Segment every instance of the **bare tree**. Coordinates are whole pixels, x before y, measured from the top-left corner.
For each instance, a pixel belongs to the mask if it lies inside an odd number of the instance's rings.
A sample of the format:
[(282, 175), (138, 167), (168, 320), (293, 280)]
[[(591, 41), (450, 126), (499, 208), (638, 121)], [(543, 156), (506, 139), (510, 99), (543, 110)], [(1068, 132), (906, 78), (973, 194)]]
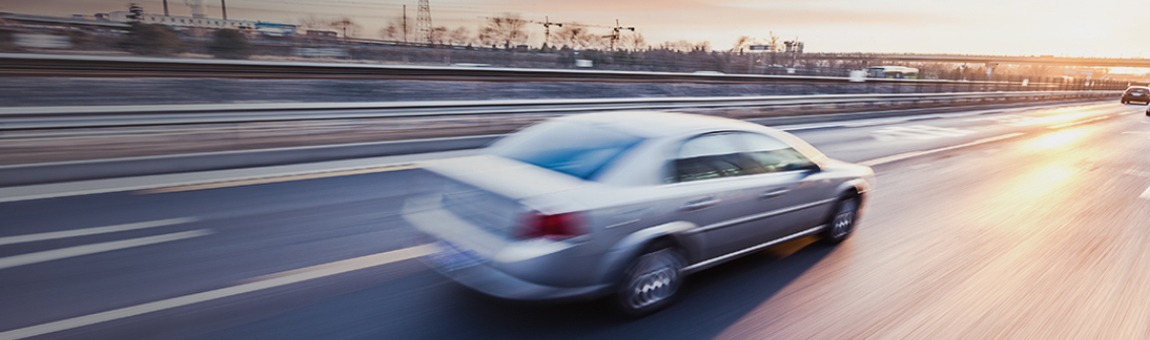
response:
[(441, 27), (434, 27), (431, 29), (430, 44), (443, 44), (447, 43), (448, 33), (448, 29), (445, 27), (439, 26)]
[(664, 50), (683, 52), (711, 52), (711, 46), (709, 41), (693, 42), (685, 40), (678, 40), (680, 41), (670, 42), (670, 41), (660, 44), (658, 48)]
[(473, 43), (475, 39), (468, 28), (463, 26), (462, 26), (450, 31), (447, 35), (447, 43), (454, 45), (467, 45)]
[(388, 20), (387, 26), (383, 27), (379, 32), (379, 36), (383, 39), (397, 41), (406, 41), (406, 34), (412, 30), (409, 22), (405, 30), (405, 23), (402, 17), (394, 17)]
[(331, 21), (330, 26), (338, 31), (342, 31), (345, 39), (350, 35), (354, 36), (358, 34), (362, 27), (353, 21), (348, 17), (344, 17)]
[(739, 37), (738, 37), (731, 51), (734, 52), (742, 52), (746, 48), (747, 48), (754, 43), (754, 38), (744, 35)]
[(636, 32), (636, 33), (626, 35), (622, 37), (617, 45), (617, 47), (623, 50), (634, 51), (638, 51), (648, 48), (647, 42), (641, 33)]
[(325, 29), (330, 28), (330, 20), (319, 17), (313, 14), (306, 17), (301, 18), (297, 19), (298, 25), (303, 28), (321, 29)]
[(552, 40), (556, 46), (566, 46), (573, 49), (583, 50), (588, 49), (599, 49), (604, 48), (607, 44), (607, 40), (610, 36), (601, 36), (591, 33), (588, 28), (575, 24), (568, 24), (554, 34), (555, 36)]
[(503, 44), (504, 48), (508, 48), (525, 43), (528, 37), (525, 27), (528, 22), (520, 18), (518, 14), (510, 13), (505, 13), (499, 16), (488, 18), (486, 26), (482, 28), (479, 34), (479, 38), (482, 43), (486, 45), (492, 45)]
[(781, 37), (773, 33), (773, 31), (770, 31), (767, 40), (769, 47), (770, 51), (778, 52), (783, 51), (783, 47), (781, 46), (780, 41)]
[[(769, 30), (767, 40), (769, 47), (769, 52), (780, 52), (784, 50), (780, 43), (781, 37), (772, 33), (774, 32)], [(769, 57), (771, 66), (778, 65), (779, 61), (779, 57), (777, 53), (770, 53), (770, 57)]]
[(700, 41), (702, 42), (697, 42), (693, 44), (692, 45), (692, 51), (706, 52), (710, 52), (712, 49), (710, 41)]

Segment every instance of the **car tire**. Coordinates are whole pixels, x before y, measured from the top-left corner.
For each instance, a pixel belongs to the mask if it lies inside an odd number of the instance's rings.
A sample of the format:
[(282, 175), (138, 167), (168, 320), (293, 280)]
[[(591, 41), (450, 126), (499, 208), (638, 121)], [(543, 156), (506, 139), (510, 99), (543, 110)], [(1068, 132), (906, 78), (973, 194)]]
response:
[(620, 279), (617, 290), (612, 299), (617, 310), (623, 318), (630, 319), (646, 316), (664, 308), (671, 304), (676, 297), (683, 281), (683, 275), (682, 270), (686, 263), (685, 258), (678, 249), (669, 243), (658, 243), (645, 250), (643, 254), (631, 261)]
[(1122, 103), (1120, 104), (1126, 104), (1128, 103), (1124, 100), (1119, 101)]
[(827, 244), (839, 244), (848, 238), (853, 232), (858, 221), (859, 199), (856, 197), (845, 197), (836, 204), (833, 214), (829, 219), (828, 226), (822, 234), (822, 241)]

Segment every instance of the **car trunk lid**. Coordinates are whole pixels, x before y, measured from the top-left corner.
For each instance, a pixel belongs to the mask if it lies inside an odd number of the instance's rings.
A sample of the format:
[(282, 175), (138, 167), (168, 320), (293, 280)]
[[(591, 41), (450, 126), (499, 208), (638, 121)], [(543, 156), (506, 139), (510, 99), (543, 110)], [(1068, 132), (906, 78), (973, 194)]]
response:
[(551, 212), (552, 206), (532, 202), (531, 198), (574, 189), (587, 185), (583, 181), (571, 176), (513, 160), (491, 155), (480, 155), (467, 157), (434, 161), (424, 164), (424, 168), (446, 178), (440, 202), (441, 208), (477, 227), (504, 238), (516, 237), (521, 218), (533, 211)]

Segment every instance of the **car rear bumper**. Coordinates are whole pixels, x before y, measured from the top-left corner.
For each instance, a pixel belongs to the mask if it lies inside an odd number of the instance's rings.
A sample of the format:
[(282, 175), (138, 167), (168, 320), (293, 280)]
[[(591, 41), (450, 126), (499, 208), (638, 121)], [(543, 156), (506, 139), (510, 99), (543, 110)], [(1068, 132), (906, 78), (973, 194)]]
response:
[(555, 280), (556, 276), (570, 276), (573, 265), (566, 253), (572, 246), (559, 243), (538, 242), (526, 245), (510, 244), (491, 246), (496, 241), (484, 239), (489, 237), (476, 232), (476, 228), (440, 208), (416, 212), (405, 212), (402, 217), (417, 229), (417, 240), (421, 243), (433, 243), (438, 245), (438, 252), (420, 259), (426, 264), (450, 279), (479, 292), (503, 299), (532, 301), (565, 300), (597, 297), (610, 289), (610, 284), (603, 284), (559, 286), (541, 283), (529, 277), (552, 277), (549, 281), (564, 282), (569, 280)]
[(512, 300), (535, 301), (570, 300), (595, 297), (610, 287), (604, 285), (580, 287), (558, 287), (539, 284), (523, 280), (491, 267), (481, 264), (475, 264), (462, 267), (446, 268), (429, 257), (423, 257), (423, 262), (445, 276), (469, 288), (487, 295), (499, 298)]

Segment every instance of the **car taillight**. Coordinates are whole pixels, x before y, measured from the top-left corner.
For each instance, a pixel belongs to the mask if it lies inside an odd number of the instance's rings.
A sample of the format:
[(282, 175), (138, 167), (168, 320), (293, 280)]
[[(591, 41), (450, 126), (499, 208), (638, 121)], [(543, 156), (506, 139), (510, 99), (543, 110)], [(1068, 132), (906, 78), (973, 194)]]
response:
[(521, 224), (518, 237), (522, 239), (544, 238), (551, 240), (562, 240), (586, 234), (587, 231), (582, 219), (578, 213), (568, 213), (549, 215), (538, 212), (533, 212), (525, 215)]

